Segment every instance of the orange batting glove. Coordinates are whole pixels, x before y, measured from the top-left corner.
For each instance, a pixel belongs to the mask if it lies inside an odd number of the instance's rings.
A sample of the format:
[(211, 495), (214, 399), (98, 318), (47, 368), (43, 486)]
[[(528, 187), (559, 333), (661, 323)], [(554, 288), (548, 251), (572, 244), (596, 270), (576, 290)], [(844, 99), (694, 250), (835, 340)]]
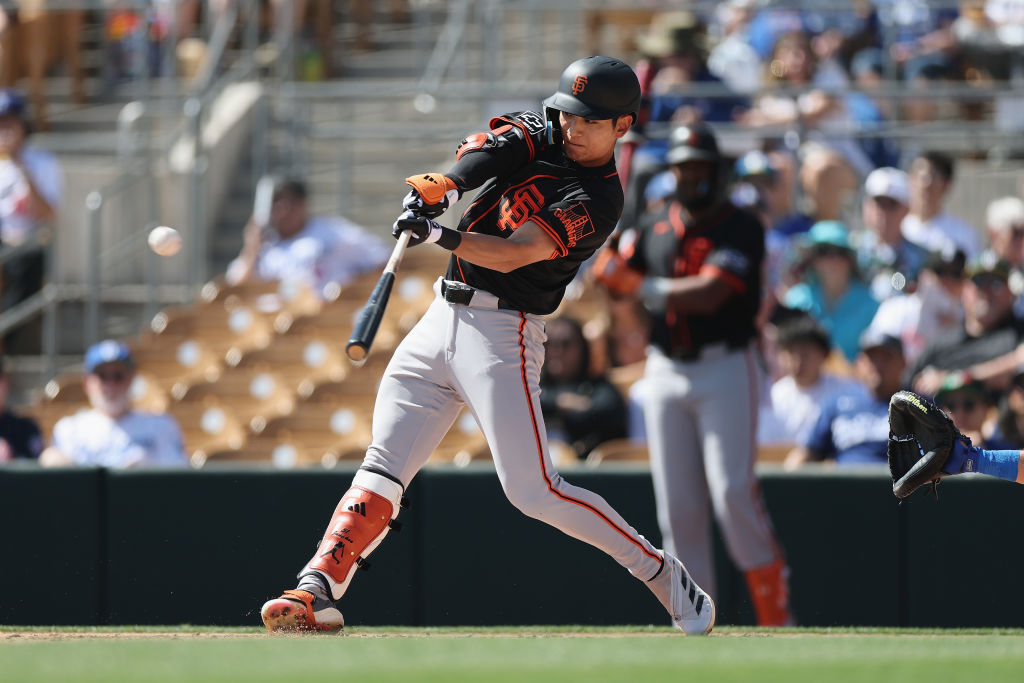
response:
[(419, 217), (434, 218), (440, 215), (459, 199), (460, 193), (454, 181), (440, 173), (426, 173), (408, 177), (405, 182), (413, 188), (403, 199), (403, 209), (415, 212)]
[(599, 251), (591, 269), (596, 281), (607, 289), (615, 297), (634, 297), (639, 292), (645, 276), (640, 272), (628, 266), (624, 257), (615, 248), (607, 247)]

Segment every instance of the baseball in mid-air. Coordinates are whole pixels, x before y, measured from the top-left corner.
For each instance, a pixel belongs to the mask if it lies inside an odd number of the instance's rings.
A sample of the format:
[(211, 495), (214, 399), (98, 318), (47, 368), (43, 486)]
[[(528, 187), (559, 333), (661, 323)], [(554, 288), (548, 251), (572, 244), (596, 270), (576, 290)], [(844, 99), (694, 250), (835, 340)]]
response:
[(151, 230), (148, 236), (148, 243), (151, 249), (156, 253), (162, 256), (170, 256), (176, 254), (181, 248), (183, 243), (182, 238), (179, 232), (173, 228), (166, 226), (157, 226)]

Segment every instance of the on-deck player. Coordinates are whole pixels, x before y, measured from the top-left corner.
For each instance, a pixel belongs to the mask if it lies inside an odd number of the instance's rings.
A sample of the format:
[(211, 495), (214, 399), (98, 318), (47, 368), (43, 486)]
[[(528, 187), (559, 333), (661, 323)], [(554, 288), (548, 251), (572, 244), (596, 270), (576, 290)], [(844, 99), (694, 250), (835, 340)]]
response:
[[(614, 159), (614, 146), (635, 121), (641, 90), (632, 68), (617, 59), (594, 56), (571, 63), (562, 74), (557, 92), (545, 100), (546, 114), (527, 111), (495, 117), (488, 131), (465, 138), (447, 175), (428, 173), (406, 179), (413, 189), (404, 200), (405, 211), (394, 224), (394, 236), (411, 230), (410, 246), (431, 242), (453, 252), (446, 275), (435, 283), (436, 299), (396, 349), (379, 386), (372, 423), (372, 442), (348, 492), (343, 497), (314, 556), (299, 573), (298, 587), (263, 605), (262, 616), (268, 630), (340, 630), (344, 621), (334, 602), (346, 592), (355, 569), (383, 539), (397, 515), (404, 490), (453, 423), (463, 404), (473, 413), (489, 443), (501, 485), (510, 501), (521, 511), (605, 551), (647, 586), (667, 609), (675, 626), (687, 634), (709, 633), (715, 622), (715, 607), (675, 557), (656, 548), (628, 524), (602, 497), (564, 481), (551, 464), (539, 400), (539, 377), (544, 355), (544, 316), (554, 311), (581, 264), (603, 244), (619, 218), (624, 198)], [(431, 221), (466, 191), (481, 188), (454, 231)]]
[(757, 217), (739, 209), (725, 198), (723, 163), (713, 131), (704, 124), (674, 128), (670, 136), (667, 159), (676, 181), (675, 197), (659, 209), (643, 217), (637, 229), (625, 229), (616, 246), (602, 250), (595, 262), (594, 275), (615, 294), (639, 294), (652, 314), (651, 345), (645, 367), (646, 386), (643, 409), (661, 532), (668, 551), (686, 558), (693, 576), (714, 595), (710, 510), (714, 511), (730, 555), (745, 575), (760, 626), (791, 624), (788, 597), (787, 569), (766, 514), (754, 468), (760, 372), (754, 355), (755, 319), (761, 299), (760, 281), (764, 254), (764, 231)]

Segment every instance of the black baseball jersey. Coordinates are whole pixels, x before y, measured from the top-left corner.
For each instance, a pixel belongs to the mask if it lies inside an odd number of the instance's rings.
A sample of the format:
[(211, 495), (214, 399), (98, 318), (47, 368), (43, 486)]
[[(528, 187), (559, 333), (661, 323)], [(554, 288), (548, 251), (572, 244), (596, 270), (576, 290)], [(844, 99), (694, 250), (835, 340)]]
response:
[(0, 412), (0, 439), (7, 441), (13, 458), (34, 459), (38, 458), (43, 448), (43, 439), (39, 428), (34, 420), (18, 416), (7, 410)]
[(696, 223), (686, 225), (681, 205), (674, 200), (660, 210), (643, 218), (631, 244), (625, 235), (620, 248), (627, 257), (629, 265), (651, 276), (678, 277), (709, 274), (728, 283), (734, 293), (712, 314), (700, 315), (671, 310), (652, 312), (651, 341), (666, 354), (678, 358), (694, 358), (704, 346), (723, 342), (732, 348), (744, 348), (756, 335), (755, 320), (761, 301), (761, 272), (764, 255), (764, 230), (758, 218), (728, 202)]
[[(537, 224), (553, 238), (556, 248), (549, 258), (505, 273), (478, 266), (452, 254), (446, 277), (487, 291), (497, 296), (504, 306), (529, 313), (548, 314), (558, 307), (566, 288), (582, 265), (606, 240), (617, 222), (623, 208), (623, 192), (614, 159), (600, 167), (583, 167), (568, 159), (557, 141), (545, 140), (546, 121), (536, 112), (521, 112), (491, 119), (491, 127), (517, 125), (524, 134), (515, 140), (519, 155), (485, 183), (461, 218), (457, 229), (507, 238), (528, 220)], [(462, 184), (466, 175), (458, 173), (458, 165), (448, 174)], [(480, 149), (471, 155), (490, 154), (492, 150)]]

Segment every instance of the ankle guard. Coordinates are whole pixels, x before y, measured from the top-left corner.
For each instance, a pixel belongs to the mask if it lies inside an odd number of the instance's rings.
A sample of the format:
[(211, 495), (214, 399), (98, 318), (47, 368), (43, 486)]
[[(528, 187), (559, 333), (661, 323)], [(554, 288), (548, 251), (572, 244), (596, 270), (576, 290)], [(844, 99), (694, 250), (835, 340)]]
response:
[(316, 553), (299, 574), (301, 576), (315, 570), (326, 579), (330, 589), (331, 598), (336, 601), (344, 594), (357, 567), (368, 567), (365, 559), (379, 544), (391, 528), (399, 526), (393, 520), (398, 516), (402, 494), (402, 487), (398, 482), (372, 472), (361, 470), (356, 473), (351, 486), (339, 503)]

